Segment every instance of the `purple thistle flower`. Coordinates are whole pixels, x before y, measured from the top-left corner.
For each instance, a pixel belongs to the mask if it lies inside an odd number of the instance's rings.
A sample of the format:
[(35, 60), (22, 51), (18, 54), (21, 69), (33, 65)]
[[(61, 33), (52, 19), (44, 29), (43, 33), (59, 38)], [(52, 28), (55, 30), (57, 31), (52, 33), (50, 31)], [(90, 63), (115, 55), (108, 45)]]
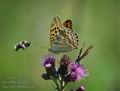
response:
[(43, 61), (43, 66), (46, 68), (50, 68), (50, 67), (54, 68), (55, 66), (55, 56), (51, 54), (49, 54), (44, 57), (42, 63)]
[(49, 54), (45, 56), (42, 61), (43, 63), (43, 65), (46, 69), (47, 74), (52, 75), (50, 76), (54, 76), (56, 74), (55, 63), (55, 56), (51, 54)]
[(72, 61), (68, 66), (69, 75), (68, 76), (70, 81), (73, 81), (80, 80), (84, 77), (87, 76), (87, 72), (84, 66), (83, 65)]

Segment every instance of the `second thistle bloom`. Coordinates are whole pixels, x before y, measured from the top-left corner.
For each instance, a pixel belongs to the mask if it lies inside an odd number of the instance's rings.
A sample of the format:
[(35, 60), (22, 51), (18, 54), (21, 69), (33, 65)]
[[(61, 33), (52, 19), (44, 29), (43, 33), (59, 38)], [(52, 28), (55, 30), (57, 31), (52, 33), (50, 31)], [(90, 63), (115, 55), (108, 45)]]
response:
[(68, 67), (69, 75), (68, 76), (70, 81), (75, 81), (80, 80), (84, 77), (87, 76), (88, 72), (87, 74), (87, 71), (83, 65), (72, 61), (69, 65)]
[(65, 53), (61, 59), (60, 64), (60, 68), (59, 66), (58, 72), (64, 80), (66, 82), (75, 81), (80, 80), (84, 77), (87, 76), (88, 73), (84, 66), (84, 65), (78, 63), (73, 60), (70, 59), (69, 56), (68, 57)]

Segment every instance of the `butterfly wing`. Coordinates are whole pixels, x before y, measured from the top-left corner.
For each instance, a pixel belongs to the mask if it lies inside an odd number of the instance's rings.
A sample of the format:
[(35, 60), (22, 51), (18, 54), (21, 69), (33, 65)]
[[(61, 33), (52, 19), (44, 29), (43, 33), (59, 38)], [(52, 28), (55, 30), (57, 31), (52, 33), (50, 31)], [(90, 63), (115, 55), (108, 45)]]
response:
[[(71, 40), (76, 39), (76, 37), (75, 34), (71, 34), (73, 33), (71, 29), (72, 28), (69, 21), (66, 22), (62, 24), (59, 17), (55, 17), (53, 20), (50, 31), (50, 42), (51, 46), (50, 51), (54, 52), (52, 53), (66, 52), (70, 51), (76, 48), (76, 45), (74, 45), (74, 41)], [(75, 37), (71, 37), (71, 36), (75, 36)], [(72, 21), (71, 22), (72, 24)]]
[(53, 43), (54, 43), (58, 33), (58, 31), (61, 31), (62, 29), (62, 24), (59, 17), (57, 16), (53, 19), (52, 24), (50, 30), (50, 40), (51, 48)]
[(72, 21), (69, 19), (67, 20), (62, 24), (67, 28), (66, 35), (66, 39), (68, 40), (68, 44), (71, 44), (73, 46), (72, 49), (76, 49), (78, 47), (79, 43), (78, 35), (73, 31), (72, 27), (73, 25), (72, 26)]
[(69, 19), (67, 20), (62, 24), (67, 28), (68, 28), (72, 30), (72, 25), (73, 27), (72, 20)]
[(63, 24), (61, 22), (59, 17), (57, 16), (53, 19), (52, 24), (50, 30), (50, 46), (51, 44), (50, 52), (51, 50), (54, 54), (55, 53), (63, 51), (61, 52), (66, 51), (68, 51), (65, 49), (67, 49), (65, 40), (63, 28), (64, 28)]

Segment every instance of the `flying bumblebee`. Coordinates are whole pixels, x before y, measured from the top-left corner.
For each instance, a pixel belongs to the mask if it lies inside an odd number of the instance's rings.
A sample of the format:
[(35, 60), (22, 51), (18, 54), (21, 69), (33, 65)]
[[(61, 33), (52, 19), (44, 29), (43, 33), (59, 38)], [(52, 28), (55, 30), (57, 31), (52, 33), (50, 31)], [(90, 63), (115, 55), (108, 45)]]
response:
[(29, 47), (30, 46), (30, 42), (29, 42), (25, 40), (23, 41), (22, 41), (18, 43), (14, 46), (15, 51), (18, 51), (19, 49), (23, 49), (23, 50)]

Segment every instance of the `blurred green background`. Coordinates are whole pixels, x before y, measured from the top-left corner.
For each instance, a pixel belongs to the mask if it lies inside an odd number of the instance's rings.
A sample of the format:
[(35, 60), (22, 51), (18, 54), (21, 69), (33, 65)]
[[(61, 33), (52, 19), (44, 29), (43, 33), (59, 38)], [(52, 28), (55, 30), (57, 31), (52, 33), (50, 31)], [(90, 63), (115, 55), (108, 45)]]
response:
[[(0, 81), (9, 80), (3, 77), (16, 76), (24, 76), (32, 81), (35, 87), (31, 88), (6, 88), (0, 87), (0, 91), (51, 91), (54, 87), (54, 83), (51, 81), (46, 81), (41, 78), (41, 74), (45, 71), (41, 64), (41, 60), (44, 55), (49, 53), (48, 48), (50, 47), (49, 42), (49, 32), (52, 20), (56, 15), (60, 16), (61, 20), (64, 21), (67, 19), (72, 19), (73, 25), (74, 30), (78, 33), (80, 41), (80, 47), (85, 42), (87, 48), (91, 44), (95, 45), (90, 53), (82, 62), (88, 69), (90, 75), (84, 79), (79, 82), (75, 83), (71, 83), (66, 87), (65, 91), (69, 91), (70, 88), (75, 88), (82, 84), (86, 87), (86, 91), (120, 91), (120, 47), (120, 1), (118, 0), (0, 0)], [(26, 51), (20, 50), (16, 53), (13, 48), (15, 44), (22, 40), (26, 40), (31, 41), (31, 45), (28, 49), (24, 50)], [(80, 48), (69, 53), (72, 59), (76, 59)], [(1, 87), (4, 83), (0, 82)], [(12, 78), (15, 79), (17, 78)]]

